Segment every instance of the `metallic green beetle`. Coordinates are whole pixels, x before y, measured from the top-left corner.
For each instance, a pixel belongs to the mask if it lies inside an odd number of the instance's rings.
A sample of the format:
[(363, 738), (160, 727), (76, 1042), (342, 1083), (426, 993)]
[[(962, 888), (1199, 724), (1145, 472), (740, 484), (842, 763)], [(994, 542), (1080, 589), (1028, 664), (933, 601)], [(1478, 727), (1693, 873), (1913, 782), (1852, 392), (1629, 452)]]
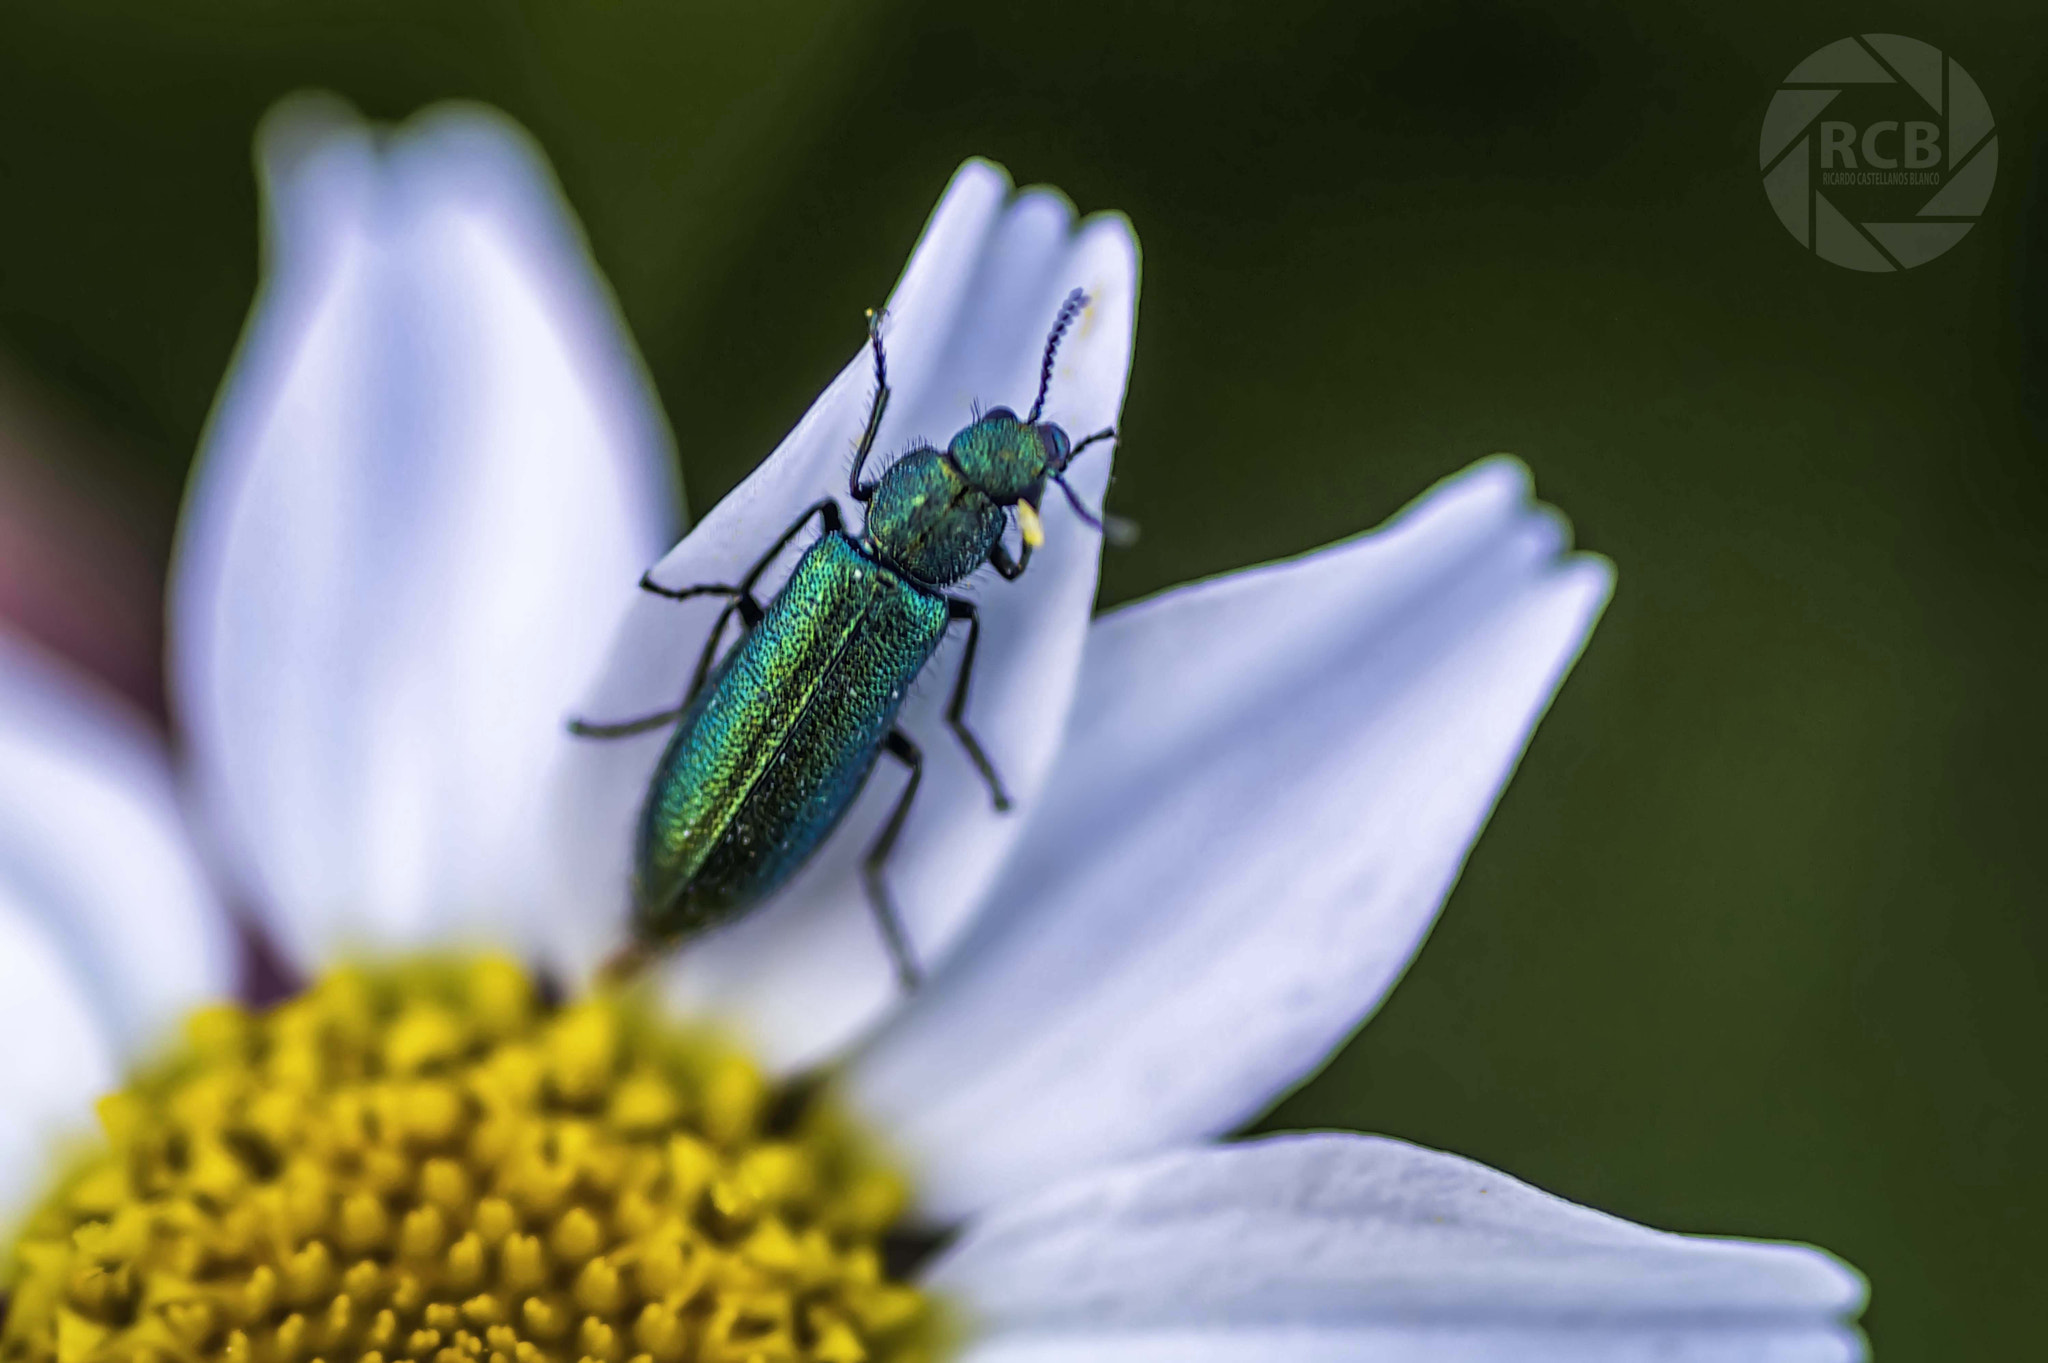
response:
[[(1106, 428), (1075, 444), (1058, 424), (1040, 421), (1060, 341), (1088, 300), (1078, 288), (1062, 304), (1045, 346), (1036, 401), (1022, 421), (1009, 408), (992, 409), (956, 434), (943, 451), (919, 444), (870, 482), (861, 477), (890, 398), (879, 317), (869, 315), (876, 390), (849, 478), (849, 495), (868, 509), (859, 535), (846, 532), (836, 499), (821, 499), (789, 527), (737, 583), (666, 587), (643, 576), (643, 589), (676, 600), (715, 595), (729, 598), (703, 648), (682, 705), (621, 724), (571, 722), (573, 734), (617, 738), (677, 723), (649, 786), (638, 827), (634, 882), (635, 942), (613, 965), (626, 970), (659, 949), (745, 914), (788, 881), (842, 819), (884, 751), (908, 767), (909, 779), (864, 861), (865, 889), (900, 982), (909, 990), (919, 978), (915, 955), (882, 873), (921, 781), (921, 752), (895, 722), (905, 694), (953, 624), (965, 622), (969, 633), (945, 716), (1002, 811), (1010, 806), (1001, 779), (964, 718), (980, 629), (974, 603), (944, 591), (987, 564), (1011, 581), (1022, 574), (1042, 536), (1038, 511), (1048, 480), (1058, 485), (1085, 522), (1101, 530), (1062, 476), (1074, 456), (1115, 434)], [(755, 593), (762, 574), (815, 517), (824, 529), (765, 607)], [(1014, 508), (1023, 547), (1014, 559), (1002, 541)], [(744, 634), (722, 658), (718, 645), (735, 614)]]

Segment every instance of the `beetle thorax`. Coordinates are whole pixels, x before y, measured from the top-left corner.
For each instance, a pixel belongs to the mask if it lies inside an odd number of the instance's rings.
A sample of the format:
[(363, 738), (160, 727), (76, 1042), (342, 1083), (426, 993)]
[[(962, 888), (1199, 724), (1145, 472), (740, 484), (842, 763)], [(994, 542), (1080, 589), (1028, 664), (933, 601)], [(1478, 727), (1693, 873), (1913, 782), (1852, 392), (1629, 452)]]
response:
[(883, 473), (868, 507), (864, 533), (872, 548), (888, 562), (922, 583), (939, 587), (960, 581), (985, 563), (1008, 522), (1004, 508), (966, 478), (946, 455), (924, 446), (900, 458)]

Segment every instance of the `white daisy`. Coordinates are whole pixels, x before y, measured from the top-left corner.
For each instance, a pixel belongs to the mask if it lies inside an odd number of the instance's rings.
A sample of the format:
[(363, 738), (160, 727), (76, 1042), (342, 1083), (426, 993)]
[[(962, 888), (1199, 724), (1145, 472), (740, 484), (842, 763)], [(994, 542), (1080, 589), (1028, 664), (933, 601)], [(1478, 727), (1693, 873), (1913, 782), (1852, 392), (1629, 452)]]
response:
[[(1302, 1079), (1378, 1004), (1412, 954), (1611, 586), (1606, 564), (1575, 553), (1514, 462), (1493, 459), (1447, 481), (1380, 531), (1295, 560), (1180, 589), (1090, 620), (1100, 541), (1055, 503), (1030, 572), (978, 594), (986, 624), (971, 713), (1018, 806), (998, 816), (921, 693), (905, 711), (928, 776), (890, 874), (930, 982), (901, 997), (858, 890), (854, 863), (889, 793), (885, 774), (786, 895), (661, 968), (669, 1011), (718, 1021), (773, 1075), (826, 1066), (830, 1111), (853, 1115), (911, 1191), (910, 1222), (949, 1232), (909, 1290), (878, 1279), (879, 1185), (840, 1127), (784, 1114), (725, 1052), (675, 1050), (604, 1001), (553, 1010), (486, 965), (338, 976), (268, 1018), (201, 1012), (179, 1060), (99, 1108), (116, 1153), (76, 1174), (30, 1223), (0, 1354), (465, 1360), (884, 1357), (911, 1299), (937, 1302), (956, 1354), (983, 1363), (1266, 1359), (1839, 1359), (1859, 1356), (1860, 1278), (1817, 1250), (1655, 1233), (1576, 1207), (1468, 1162), (1386, 1139), (1324, 1134), (1211, 1145)], [(667, 540), (666, 436), (643, 374), (537, 153), (488, 112), (442, 110), (382, 139), (335, 104), (301, 101), (271, 118), (261, 144), (270, 249), (262, 295), (209, 433), (183, 524), (173, 601), (173, 680), (207, 845), (288, 959), (314, 975), (348, 952), (507, 946), (577, 974), (619, 939), (630, 818), (661, 740), (575, 746), (565, 714), (630, 715), (673, 704), (710, 611), (623, 592)], [(193, 1004), (231, 989), (234, 943), (188, 839), (168, 761), (148, 729), (23, 644), (0, 656), (0, 1207), (14, 1220), (51, 1184), (55, 1146)], [(1094, 299), (1062, 353), (1047, 415), (1078, 431), (1115, 421), (1135, 333), (1137, 247), (1121, 218), (1089, 219), (975, 161), (955, 177), (889, 304), (895, 397), (882, 448), (949, 436), (974, 404), (1028, 400), (1046, 324), (1071, 287)], [(840, 487), (868, 393), (859, 355), (777, 450), (655, 568), (665, 583), (731, 580), (809, 502)], [(1074, 466), (1083, 501), (1101, 504), (1110, 450)]]

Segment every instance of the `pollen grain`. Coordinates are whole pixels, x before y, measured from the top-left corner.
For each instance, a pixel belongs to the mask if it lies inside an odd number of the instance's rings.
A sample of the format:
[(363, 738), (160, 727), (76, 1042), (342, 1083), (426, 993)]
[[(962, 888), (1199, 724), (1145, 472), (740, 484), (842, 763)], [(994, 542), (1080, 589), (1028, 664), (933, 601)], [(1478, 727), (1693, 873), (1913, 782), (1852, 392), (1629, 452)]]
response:
[(518, 966), (490, 958), (336, 970), (294, 999), (263, 1013), (222, 1006), (194, 1015), (178, 1052), (99, 1104), (102, 1137), (29, 1217), (8, 1259), (0, 1363), (849, 1363), (929, 1358), (934, 1316), (924, 1295), (883, 1272), (882, 1237), (903, 1210), (903, 1184), (826, 1102), (786, 1103), (740, 1053), (664, 1024), (638, 995), (606, 992), (559, 1008), (543, 1004)]

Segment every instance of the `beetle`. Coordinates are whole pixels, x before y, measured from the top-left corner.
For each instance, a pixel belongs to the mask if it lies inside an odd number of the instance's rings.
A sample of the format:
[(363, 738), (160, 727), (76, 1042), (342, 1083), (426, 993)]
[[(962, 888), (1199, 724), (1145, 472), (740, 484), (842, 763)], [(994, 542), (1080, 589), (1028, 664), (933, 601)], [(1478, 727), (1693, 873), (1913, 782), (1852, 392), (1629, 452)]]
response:
[[(1023, 419), (1004, 406), (979, 414), (940, 450), (920, 442), (871, 480), (862, 477), (890, 398), (881, 314), (868, 314), (876, 389), (849, 473), (848, 494), (866, 509), (860, 533), (849, 533), (832, 496), (810, 506), (736, 582), (668, 587), (643, 574), (641, 589), (677, 601), (707, 596), (728, 598), (705, 643), (680, 706), (616, 724), (571, 720), (570, 732), (586, 738), (618, 738), (676, 725), (650, 781), (637, 826), (633, 883), (633, 941), (612, 963), (614, 974), (630, 971), (655, 952), (743, 916), (786, 883), (841, 821), (885, 752), (908, 769), (907, 781), (862, 863), (866, 895), (901, 987), (916, 988), (920, 968), (883, 873), (922, 780), (922, 751), (895, 722), (906, 693), (954, 625), (966, 625), (966, 641), (944, 716), (1001, 811), (1011, 807), (1003, 782), (965, 717), (981, 626), (973, 601), (947, 591), (986, 565), (1015, 581), (1044, 537), (1039, 508), (1049, 482), (1060, 487), (1085, 524), (1103, 530), (1063, 477), (1072, 460), (1092, 445), (1116, 438), (1108, 427), (1074, 443), (1059, 424), (1041, 420), (1061, 340), (1089, 301), (1077, 288), (1065, 298), (1046, 340), (1035, 401)], [(815, 518), (823, 528), (768, 604), (756, 595), (762, 575)], [(1023, 545), (1014, 558), (1003, 541), (1013, 514)], [(736, 616), (742, 634), (722, 657), (718, 646)]]

